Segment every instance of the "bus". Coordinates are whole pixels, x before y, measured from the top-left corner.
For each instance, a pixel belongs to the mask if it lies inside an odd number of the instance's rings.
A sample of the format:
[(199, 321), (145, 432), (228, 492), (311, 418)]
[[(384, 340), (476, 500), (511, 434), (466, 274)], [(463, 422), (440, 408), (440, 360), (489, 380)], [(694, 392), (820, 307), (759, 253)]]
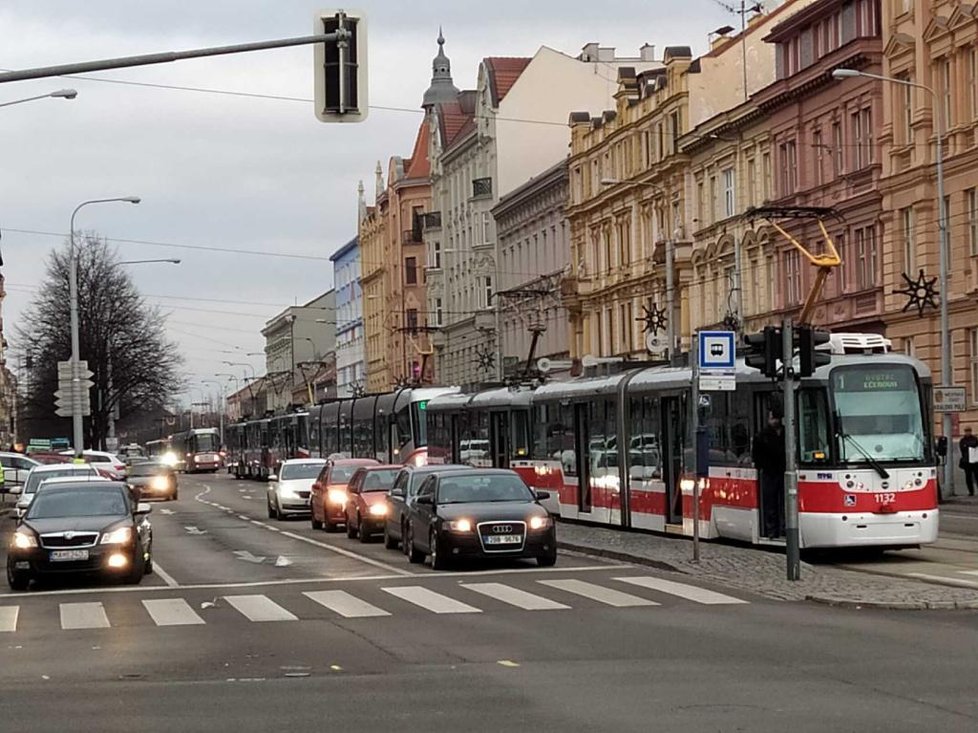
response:
[(176, 469), (188, 473), (199, 472), (216, 472), (221, 464), (220, 447), (220, 435), (218, 430), (214, 428), (204, 428), (200, 429), (192, 429), (175, 434), (170, 437), (172, 450), (176, 457)]
[[(692, 371), (687, 367), (646, 367), (603, 376), (548, 383), (531, 390), (527, 406), (520, 392), (507, 397), (499, 392), (431, 399), (427, 407), (432, 425), (431, 455), (459, 463), (464, 441), (488, 441), (492, 465), (514, 468), (532, 488), (551, 492), (562, 518), (618, 527), (693, 535), (694, 517), (698, 517), (700, 537), (733, 539), (756, 544), (784, 544), (784, 537), (768, 537), (764, 529), (764, 500), (752, 458), (752, 443), (771, 411), (780, 408), (781, 393), (775, 384), (739, 361), (736, 368), (736, 391), (711, 393), (702, 421), (709, 440), (709, 476), (701, 485), (698, 513), (693, 506), (691, 411)], [(833, 353), (832, 362), (799, 382), (796, 396), (799, 524), (802, 548), (849, 547), (905, 548), (936, 542), (938, 526), (937, 466), (932, 435), (932, 377), (924, 363), (894, 353), (872, 353), (873, 339), (868, 336), (861, 353)], [(526, 420), (533, 428), (524, 448), (521, 437)]]

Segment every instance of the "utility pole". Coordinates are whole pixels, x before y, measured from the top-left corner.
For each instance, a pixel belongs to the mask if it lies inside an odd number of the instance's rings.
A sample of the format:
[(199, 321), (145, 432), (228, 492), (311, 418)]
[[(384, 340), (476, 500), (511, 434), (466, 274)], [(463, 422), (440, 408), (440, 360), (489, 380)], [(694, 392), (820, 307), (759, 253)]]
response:
[(785, 513), (787, 579), (792, 581), (800, 579), (800, 549), (797, 476), (795, 398), (795, 375), (793, 366), (794, 339), (791, 318), (783, 320), (782, 329), (783, 409), (783, 428), (785, 439), (784, 509)]

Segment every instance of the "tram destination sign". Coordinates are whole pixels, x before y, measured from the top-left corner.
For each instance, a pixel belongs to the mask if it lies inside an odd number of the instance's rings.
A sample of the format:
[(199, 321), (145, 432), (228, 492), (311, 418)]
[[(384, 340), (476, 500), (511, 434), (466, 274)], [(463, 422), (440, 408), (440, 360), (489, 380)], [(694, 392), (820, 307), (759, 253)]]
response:
[(950, 412), (963, 412), (966, 408), (966, 397), (965, 388), (961, 387), (934, 387), (933, 391), (935, 412), (947, 413)]

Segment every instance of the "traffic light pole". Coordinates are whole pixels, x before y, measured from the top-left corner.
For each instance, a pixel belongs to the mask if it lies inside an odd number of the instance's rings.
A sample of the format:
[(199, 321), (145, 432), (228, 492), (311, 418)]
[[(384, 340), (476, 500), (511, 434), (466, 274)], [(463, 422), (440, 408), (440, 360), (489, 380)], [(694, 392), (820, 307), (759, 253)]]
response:
[(785, 439), (784, 501), (786, 540), (787, 580), (792, 581), (800, 579), (800, 545), (798, 503), (795, 396), (795, 376), (793, 366), (794, 345), (792, 321), (786, 318), (782, 325), (783, 403), (783, 431)]

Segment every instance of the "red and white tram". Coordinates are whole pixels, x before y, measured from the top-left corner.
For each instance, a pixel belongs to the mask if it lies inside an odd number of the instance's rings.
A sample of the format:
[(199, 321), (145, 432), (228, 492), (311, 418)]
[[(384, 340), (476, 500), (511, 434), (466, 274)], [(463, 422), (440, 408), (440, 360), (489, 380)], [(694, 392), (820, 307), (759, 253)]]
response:
[[(510, 465), (533, 487), (556, 493), (561, 517), (620, 527), (693, 534), (692, 478), (685, 467), (691, 465), (690, 392), (692, 373), (687, 367), (649, 367), (606, 376), (543, 384), (532, 391), (492, 390), (476, 395), (435, 398), (428, 403), (430, 453), (454, 462), (465, 462), (461, 447), (485, 440), (492, 465)], [(936, 541), (938, 522), (936, 462), (931, 431), (931, 377), (925, 365), (915, 359), (890, 353), (834, 354), (831, 363), (799, 383), (796, 406), (800, 532), (802, 548), (854, 546), (909, 547)], [(769, 410), (780, 405), (780, 393), (771, 382), (739, 362), (736, 391), (711, 393), (711, 406), (704, 420), (709, 436), (709, 477), (700, 492), (700, 536), (777, 544), (784, 538), (765, 536), (763, 499), (751, 455), (752, 440), (765, 423)], [(518, 439), (525, 425), (533, 426), (526, 445)]]

